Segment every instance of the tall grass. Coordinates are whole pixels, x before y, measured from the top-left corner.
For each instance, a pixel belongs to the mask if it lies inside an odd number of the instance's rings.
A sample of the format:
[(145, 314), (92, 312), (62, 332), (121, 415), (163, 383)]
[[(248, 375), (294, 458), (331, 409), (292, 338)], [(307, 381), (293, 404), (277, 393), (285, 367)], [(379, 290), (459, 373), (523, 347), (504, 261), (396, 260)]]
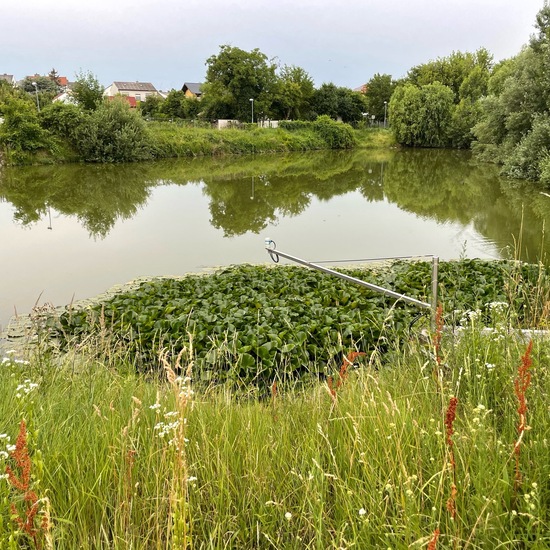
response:
[[(474, 321), (456, 343), (446, 333), (438, 344), (438, 369), (433, 346), (413, 338), (392, 354), (392, 364), (373, 357), (368, 366), (347, 369), (341, 384), (320, 383), (302, 390), (274, 386), (265, 400), (252, 399), (221, 388), (193, 394), (189, 379), (192, 375), (192, 351), (187, 349), (176, 364), (165, 363), (165, 373), (155, 378), (135, 374), (123, 358), (111, 356), (100, 362), (80, 356), (76, 352), (59, 363), (43, 353), (26, 364), (5, 359), (0, 369), (0, 471), (14, 467), (13, 447), (23, 419), (26, 423), (28, 450), (32, 467), (29, 488), (41, 503), (48, 502), (48, 534), (56, 549), (163, 548), (542, 548), (550, 546), (549, 373), (550, 341), (535, 341), (530, 352), (530, 383), (522, 385), (524, 424), (518, 424), (518, 397), (513, 383), (525, 372), (525, 343), (498, 331), (486, 337)], [(4, 475), (0, 482), (0, 548), (37, 547), (13, 519), (10, 506), (22, 506), (21, 495)], [(518, 426), (522, 425), (520, 462), (517, 454)]]

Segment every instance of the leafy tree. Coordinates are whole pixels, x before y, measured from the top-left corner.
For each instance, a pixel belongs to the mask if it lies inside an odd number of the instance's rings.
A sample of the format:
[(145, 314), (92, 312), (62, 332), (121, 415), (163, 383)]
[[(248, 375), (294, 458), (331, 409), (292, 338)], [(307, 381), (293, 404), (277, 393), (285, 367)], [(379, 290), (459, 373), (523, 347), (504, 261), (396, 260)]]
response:
[(460, 91), (461, 87), (472, 71), (477, 68), (487, 81), (488, 80), (492, 64), (492, 57), (486, 49), (481, 48), (474, 53), (453, 52), (451, 55), (411, 68), (407, 75), (407, 81), (420, 86), (437, 82), (447, 86), (453, 91), (456, 104), (464, 97), (471, 97), (461, 95)]
[(362, 120), (366, 108), (363, 94), (358, 92), (354, 92), (348, 88), (335, 86), (333, 83), (325, 83), (316, 90), (313, 99), (313, 110), (318, 115), (326, 115), (335, 119), (342, 119), (343, 122), (354, 122)]
[(426, 147), (444, 147), (449, 145), (454, 100), (454, 95), (451, 89), (438, 82), (418, 87), (410, 83), (397, 87), (390, 101), (390, 114), (392, 126), (398, 142), (403, 145)]
[(95, 76), (89, 71), (85, 72), (81, 71), (76, 74), (76, 80), (71, 89), (71, 94), (77, 103), (79, 105), (86, 110), (89, 111), (95, 110), (103, 101), (103, 93), (104, 89)]
[(165, 99), (157, 95), (148, 95), (145, 101), (140, 103), (140, 107), (142, 115), (146, 117), (153, 117), (153, 118), (165, 116), (162, 111), (162, 106), (165, 100)]
[(40, 113), (39, 120), (42, 127), (61, 138), (65, 138), (72, 142), (77, 138), (81, 126), (86, 119), (85, 113), (80, 106), (56, 102), (45, 107)]
[[(39, 93), (48, 92), (55, 95), (59, 92), (59, 87), (57, 83), (48, 76), (42, 76), (36, 75), (33, 77), (26, 77), (22, 82), (21, 86), (25, 92), (34, 94), (37, 90)], [(36, 82), (36, 86), (32, 84)]]
[(212, 118), (228, 118), (246, 121), (251, 119), (251, 98), (254, 102), (254, 111), (257, 117), (270, 116), (272, 104), (276, 90), (277, 79), (276, 74), (276, 65), (272, 62), (257, 48), (249, 52), (227, 45), (222, 45), (218, 55), (211, 56), (206, 62), (207, 68), (206, 81), (203, 87), (203, 98), (205, 113)]
[(292, 66), (284, 65), (280, 71), (278, 83), (278, 92), (274, 104), (274, 108), (277, 118), (300, 120), (311, 118), (311, 102), (315, 91), (313, 81), (309, 74), (303, 69), (297, 66)]
[(393, 80), (391, 75), (387, 74), (381, 74), (377, 73), (368, 81), (365, 96), (365, 103), (366, 111), (371, 115), (375, 115), (377, 120), (383, 120), (385, 113), (387, 117), (387, 105), (389, 102), (397, 83)]
[(189, 119), (193, 119), (197, 117), (201, 107), (201, 99), (186, 97), (183, 91), (179, 90), (171, 90), (164, 101), (163, 100), (159, 107), (159, 112), (164, 116), (170, 118)]

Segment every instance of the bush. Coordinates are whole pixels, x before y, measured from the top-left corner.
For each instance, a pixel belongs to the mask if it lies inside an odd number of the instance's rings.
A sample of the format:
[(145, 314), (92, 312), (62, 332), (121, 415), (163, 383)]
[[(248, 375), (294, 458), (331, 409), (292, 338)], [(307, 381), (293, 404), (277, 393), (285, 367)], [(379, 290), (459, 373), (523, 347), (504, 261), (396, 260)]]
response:
[(79, 129), (86, 119), (81, 108), (73, 104), (53, 103), (42, 110), (39, 116), (41, 126), (56, 135), (63, 138), (68, 138), (74, 142), (78, 134)]
[(114, 100), (103, 103), (94, 111), (87, 115), (77, 132), (77, 148), (85, 161), (92, 162), (129, 162), (148, 159), (152, 158), (151, 143), (145, 122), (136, 111), (132, 111), (127, 103), (122, 99), (115, 98)]
[(319, 116), (314, 122), (313, 125), (314, 130), (322, 137), (330, 149), (347, 149), (352, 148), (355, 144), (355, 139), (352, 128), (347, 124), (336, 122), (326, 115)]
[(2, 107), (4, 121), (0, 127), (0, 143), (4, 143), (11, 152), (32, 151), (48, 148), (52, 145), (48, 135), (40, 126), (36, 110), (33, 105), (22, 99), (10, 98)]

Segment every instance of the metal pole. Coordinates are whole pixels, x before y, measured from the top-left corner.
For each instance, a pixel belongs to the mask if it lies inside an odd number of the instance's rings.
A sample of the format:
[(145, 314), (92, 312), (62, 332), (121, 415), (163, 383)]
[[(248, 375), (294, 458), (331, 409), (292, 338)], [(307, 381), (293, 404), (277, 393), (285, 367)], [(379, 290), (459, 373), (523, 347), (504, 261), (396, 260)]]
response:
[[(297, 263), (337, 277), (342, 279), (359, 285), (393, 298), (417, 305), (419, 307), (431, 309), (433, 305), (392, 291), (350, 276), (307, 261), (266, 246), (266, 250), (274, 261), (278, 261), (279, 256), (288, 259)], [(266, 238), (266, 244), (268, 241)]]
[(439, 257), (435, 256), (432, 259), (432, 299), (431, 303), (432, 315), (432, 321), (433, 327), (435, 330), (435, 323), (438, 304), (438, 277), (439, 261)]

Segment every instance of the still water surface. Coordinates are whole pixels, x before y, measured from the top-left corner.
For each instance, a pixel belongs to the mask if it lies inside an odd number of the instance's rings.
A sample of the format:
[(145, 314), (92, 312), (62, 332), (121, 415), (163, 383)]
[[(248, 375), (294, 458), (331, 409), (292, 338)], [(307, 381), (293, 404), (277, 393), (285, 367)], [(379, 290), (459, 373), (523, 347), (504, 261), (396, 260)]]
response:
[(523, 259), (537, 260), (546, 248), (542, 238), (545, 221), (550, 218), (550, 197), (529, 184), (499, 178), (497, 167), (475, 163), (465, 152), (412, 150), (391, 152), (327, 152), (242, 158), (178, 160), (120, 166), (65, 166), (6, 169), (0, 176), (0, 324), (5, 326), (11, 314), (28, 312), (36, 302), (60, 305), (99, 294), (114, 285), (142, 276), (179, 275), (221, 265), (268, 262), (263, 237), (272, 237), (280, 250), (310, 260), (354, 260), (373, 257), (433, 254), (445, 259), (465, 257), (497, 258), (513, 254), (520, 246)]

